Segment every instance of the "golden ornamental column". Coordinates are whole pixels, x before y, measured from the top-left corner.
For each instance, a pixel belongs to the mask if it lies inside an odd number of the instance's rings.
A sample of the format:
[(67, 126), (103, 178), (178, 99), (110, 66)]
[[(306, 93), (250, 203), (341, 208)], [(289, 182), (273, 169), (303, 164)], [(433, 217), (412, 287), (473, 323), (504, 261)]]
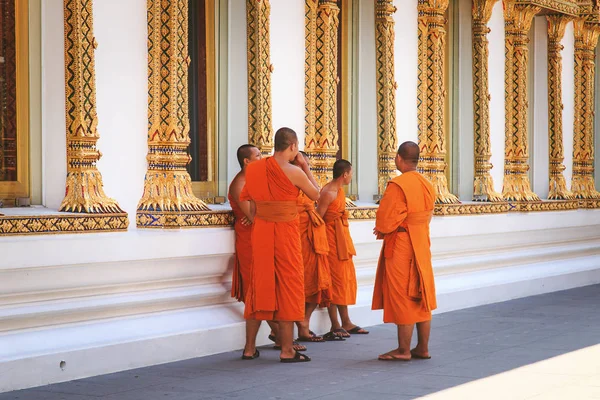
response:
[(97, 128), (98, 118), (96, 110), (95, 67), (95, 50), (97, 43), (93, 35), (93, 25), (92, 0), (64, 0), (65, 34), (65, 71), (67, 146), (67, 173), (65, 197), (59, 211), (85, 213), (124, 213), (117, 202), (106, 196), (103, 190), (102, 177), (95, 164), (102, 156), (96, 145), (99, 135)]
[(397, 11), (393, 4), (393, 0), (377, 0), (376, 4), (375, 37), (376, 54), (377, 110), (378, 170), (378, 197), (382, 196), (389, 180), (397, 176), (395, 157), (397, 153), (396, 116), (396, 95), (397, 85), (394, 75), (394, 42), (395, 38), (393, 14)]
[(418, 4), (418, 110), (419, 144), (421, 152), (421, 159), (419, 165), (419, 171), (429, 178), (436, 190), (436, 203), (452, 204), (459, 203), (458, 197), (449, 192), (447, 180), (445, 173), (447, 165), (446, 160), (447, 148), (445, 126), (445, 102), (447, 94), (444, 81), (445, 40), (446, 34), (445, 25), (446, 21), (445, 14), (450, 0), (420, 0)]
[(505, 12), (505, 156), (503, 194), (504, 199), (512, 201), (536, 201), (540, 198), (532, 192), (528, 175), (529, 168), (528, 137), (528, 101), (527, 84), (529, 31), (534, 17), (541, 9), (537, 6), (527, 5), (516, 5), (516, 0), (504, 0)]
[(188, 51), (188, 0), (148, 0), (148, 55), (149, 97), (148, 168), (145, 179), (143, 195), (138, 205), (137, 226), (155, 226), (151, 218), (165, 219), (167, 214), (172, 221), (161, 220), (158, 225), (175, 227), (184, 225), (177, 215), (183, 212), (208, 211), (208, 207), (192, 193), (191, 179), (186, 167), (192, 159), (186, 151), (190, 143), (188, 108), (188, 66), (190, 62)]
[(573, 172), (571, 190), (577, 199), (595, 199), (600, 198), (600, 193), (595, 190), (594, 173), (594, 139), (595, 73), (595, 50), (600, 32), (600, 27), (594, 24), (586, 23), (584, 19), (577, 19), (575, 25), (575, 109), (573, 163)]
[(246, 0), (247, 30), (248, 76), (248, 129), (249, 143), (256, 145), (263, 155), (271, 155), (273, 148), (272, 105), (271, 94), (271, 76), (273, 67), (270, 62), (270, 0)]
[[(311, 114), (313, 105), (307, 100), (307, 129), (305, 139), (305, 148), (312, 160), (312, 169), (318, 183), (322, 186), (332, 177), (332, 170), (338, 148), (337, 103), (337, 86), (339, 79), (337, 70), (339, 10), (335, 0), (318, 0), (318, 6), (316, 1), (306, 0), (307, 19), (316, 18), (314, 23), (306, 22), (307, 64), (314, 62), (314, 65), (307, 65), (307, 82), (308, 84), (314, 67), (314, 86), (306, 85), (309, 92), (314, 87), (314, 118)], [(307, 52), (314, 50), (314, 57)], [(314, 130), (308, 126), (314, 122)], [(314, 31), (310, 31), (311, 27)]]
[(490, 31), (487, 25), (491, 17), (493, 8), (498, 0), (473, 0), (472, 15), (473, 65), (474, 123), (474, 148), (475, 170), (473, 200), (478, 201), (498, 202), (503, 200), (502, 195), (494, 190), (494, 185), (490, 170), (494, 167), (491, 163), (490, 118), (489, 72), (488, 68), (489, 58), (489, 41), (487, 36)]
[(561, 52), (564, 48), (560, 43), (564, 36), (566, 27), (573, 18), (563, 15), (547, 15), (548, 25), (548, 111), (549, 133), (549, 175), (550, 175), (548, 199), (557, 200), (571, 199), (573, 196), (571, 192), (567, 190), (565, 178), (563, 174), (565, 167), (563, 163), (564, 158), (563, 137), (563, 124), (562, 113), (564, 107), (562, 101), (562, 57)]

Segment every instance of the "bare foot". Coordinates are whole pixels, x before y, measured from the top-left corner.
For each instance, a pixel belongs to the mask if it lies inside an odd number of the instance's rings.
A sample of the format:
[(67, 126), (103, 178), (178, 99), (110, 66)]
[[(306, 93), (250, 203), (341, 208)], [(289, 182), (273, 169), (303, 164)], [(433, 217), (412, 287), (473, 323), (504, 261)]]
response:
[[(307, 347), (298, 343), (299, 342), (294, 341), (293, 343), (293, 347), (294, 351), (301, 352), (306, 351), (307, 349)], [(274, 346), (272, 347), (276, 350), (281, 350), (281, 344), (277, 342), (276, 342)]]
[(417, 348), (413, 349), (410, 351), (412, 358), (419, 359), (431, 359), (431, 357), (428, 351), (421, 351)]
[(411, 353), (409, 352), (402, 352), (398, 349), (397, 349), (392, 350), (392, 351), (379, 355), (378, 359), (384, 361), (410, 361), (411, 359)]

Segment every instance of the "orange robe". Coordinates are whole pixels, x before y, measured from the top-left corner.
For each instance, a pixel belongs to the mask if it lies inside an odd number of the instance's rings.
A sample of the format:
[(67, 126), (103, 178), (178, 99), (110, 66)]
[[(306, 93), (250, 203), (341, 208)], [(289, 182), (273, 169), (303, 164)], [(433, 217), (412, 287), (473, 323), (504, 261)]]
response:
[(245, 215), (240, 208), (237, 202), (229, 194), (228, 198), (235, 217), (234, 232), (235, 230), (235, 253), (234, 268), (232, 276), (232, 282), (231, 297), (243, 302), (248, 291), (252, 262), (252, 246), (251, 242), (252, 230), (252, 225), (243, 225), (241, 222)]
[[(431, 311), (437, 307), (430, 247), (429, 224), (433, 213), (435, 197), (434, 189), (427, 179), (417, 172), (413, 171), (402, 174), (389, 182), (377, 212), (376, 221), (376, 229), (382, 234), (383, 243), (376, 276), (372, 309), (384, 309), (384, 322), (405, 325), (431, 320)], [(403, 229), (407, 232), (397, 232)]]
[(253, 200), (256, 206), (256, 214), (254, 219), (252, 237), (252, 262), (251, 277), (245, 304), (245, 318), (250, 319), (285, 321), (304, 321), (305, 304), (304, 291), (304, 274), (297, 208), (298, 189), (288, 178), (272, 156), (249, 164), (246, 171), (246, 184), (240, 196), (240, 200)]
[(329, 248), (325, 223), (321, 217), (316, 211), (314, 202), (303, 193), (301, 192), (298, 198), (299, 228), (302, 247), (302, 254), (304, 266), (305, 299), (306, 303), (318, 304), (325, 308), (330, 301), (330, 295), (331, 279), (327, 257)]
[(329, 206), (324, 217), (326, 223), (329, 248), (328, 258), (332, 282), (331, 289), (331, 303), (337, 305), (352, 305), (356, 303), (357, 287), (356, 272), (352, 258), (356, 253), (352, 239), (349, 232), (348, 215), (346, 210), (345, 195), (344, 190), (340, 188), (336, 198)]

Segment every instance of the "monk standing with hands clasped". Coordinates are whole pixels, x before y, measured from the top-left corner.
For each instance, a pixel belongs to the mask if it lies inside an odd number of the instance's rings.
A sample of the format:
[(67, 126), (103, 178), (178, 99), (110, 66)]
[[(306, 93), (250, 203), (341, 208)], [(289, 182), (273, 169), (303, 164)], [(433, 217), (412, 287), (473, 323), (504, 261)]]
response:
[[(430, 247), (429, 226), (433, 214), (435, 198), (434, 188), (426, 178), (416, 171), (419, 158), (419, 146), (413, 142), (405, 142), (400, 146), (395, 159), (396, 166), (402, 174), (389, 182), (377, 212), (374, 232), (383, 243), (376, 275), (372, 306), (372, 310), (383, 309), (383, 322), (396, 324), (398, 328), (398, 347), (378, 357), (380, 361), (408, 361), (412, 358), (421, 359), (430, 359), (428, 345), (431, 326), (431, 311), (437, 307)], [(415, 323), (417, 327), (418, 341), (416, 348), (410, 349), (412, 336)]]
[[(246, 344), (243, 355), (247, 357), (257, 356), (256, 343), (256, 336), (261, 320), (272, 320), (278, 322), (281, 345), (280, 361), (285, 363), (304, 362), (310, 361), (309, 357), (294, 350), (293, 345), (294, 322), (303, 321), (305, 316), (304, 271), (298, 219), (297, 200), (300, 188), (306, 196), (315, 201), (319, 198), (318, 187), (303, 156), (298, 153), (298, 140), (295, 132), (288, 128), (281, 128), (276, 132), (274, 140), (274, 155), (247, 165), (246, 176), (246, 183), (240, 196), (240, 201), (251, 201), (253, 212), (252, 253), (253, 259), (250, 283), (246, 297), (245, 317), (247, 322)], [(291, 165), (292, 160), (299, 166)]]

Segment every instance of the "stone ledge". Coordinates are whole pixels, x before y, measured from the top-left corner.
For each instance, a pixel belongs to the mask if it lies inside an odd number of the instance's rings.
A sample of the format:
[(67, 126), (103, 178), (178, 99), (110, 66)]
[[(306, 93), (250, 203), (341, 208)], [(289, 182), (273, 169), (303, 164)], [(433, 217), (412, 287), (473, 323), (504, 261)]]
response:
[(116, 213), (114, 214), (68, 214), (64, 215), (58, 214), (34, 215), (0, 215), (0, 236), (19, 235), (34, 235), (49, 234), (107, 232), (126, 231), (129, 224), (127, 213)]

